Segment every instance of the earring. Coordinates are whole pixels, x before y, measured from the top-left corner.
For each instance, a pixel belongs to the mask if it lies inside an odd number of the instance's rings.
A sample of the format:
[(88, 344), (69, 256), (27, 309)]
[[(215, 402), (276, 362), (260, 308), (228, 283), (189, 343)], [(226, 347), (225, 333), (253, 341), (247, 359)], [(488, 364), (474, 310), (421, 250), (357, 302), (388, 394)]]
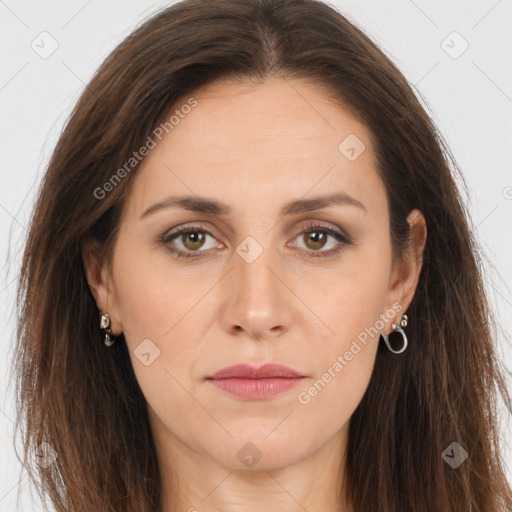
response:
[(403, 339), (403, 347), (399, 350), (394, 350), (391, 346), (389, 340), (389, 335), (381, 334), (382, 335), (387, 346), (390, 351), (396, 354), (400, 354), (400, 353), (404, 352), (407, 347), (408, 343), (407, 337), (402, 327), (406, 326), (408, 322), (408, 318), (407, 315), (403, 315), (398, 325), (392, 324), (393, 331), (391, 332), (396, 332), (400, 333)]
[(101, 316), (100, 324), (100, 328), (105, 330), (105, 335), (104, 342), (107, 347), (111, 347), (115, 342), (115, 339), (112, 339), (111, 334), (112, 332), (110, 326), (110, 317), (108, 313), (106, 313)]

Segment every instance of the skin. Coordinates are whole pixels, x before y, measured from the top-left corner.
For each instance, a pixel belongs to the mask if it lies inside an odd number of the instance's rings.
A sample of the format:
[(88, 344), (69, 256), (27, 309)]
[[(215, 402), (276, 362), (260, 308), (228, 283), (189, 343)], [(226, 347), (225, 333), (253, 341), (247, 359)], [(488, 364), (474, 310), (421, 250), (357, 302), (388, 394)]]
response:
[[(163, 480), (162, 511), (194, 511), (353, 511), (343, 498), (339, 470), (345, 459), (349, 420), (367, 388), (377, 355), (378, 336), (369, 337), (366, 344), (307, 404), (299, 403), (298, 394), (308, 390), (349, 349), (358, 335), (388, 313), (381, 332), (388, 333), (410, 304), (417, 284), (426, 236), (425, 220), (417, 209), (409, 215), (412, 243), (399, 264), (392, 264), (388, 206), (384, 186), (376, 171), (369, 131), (314, 83), (296, 79), (272, 78), (257, 86), (246, 81), (216, 82), (193, 93), (199, 103), (147, 155), (136, 172), (124, 206), (119, 233), (114, 250), (112, 270), (85, 252), (84, 261), (90, 287), (101, 313), (109, 311), (114, 336), (123, 332), (130, 351), (134, 371), (146, 399)], [(243, 361), (257, 365), (270, 361), (282, 363), (307, 375), (297, 387), (265, 401), (245, 400), (223, 393), (204, 379), (220, 369)], [(198, 213), (175, 207), (158, 210), (140, 220), (146, 208), (174, 194), (205, 196), (230, 205), (233, 214)], [(364, 205), (365, 209), (344, 203), (284, 217), (278, 211), (288, 201), (325, 195), (343, 191)], [(197, 223), (210, 231), (202, 243), (183, 235), (166, 245), (201, 254), (198, 259), (176, 259), (157, 238), (176, 227), (188, 227)], [(353, 244), (344, 244), (329, 235), (324, 244), (307, 237), (309, 220), (348, 235)], [(349, 161), (337, 147), (350, 134), (355, 134), (367, 147), (355, 161)], [(147, 338), (160, 350), (160, 355), (146, 367), (133, 352)], [(249, 264), (235, 250), (250, 235), (264, 251)], [(258, 449), (262, 459), (249, 468), (236, 455), (249, 441)], [(326, 258), (312, 256), (341, 246), (340, 253)]]

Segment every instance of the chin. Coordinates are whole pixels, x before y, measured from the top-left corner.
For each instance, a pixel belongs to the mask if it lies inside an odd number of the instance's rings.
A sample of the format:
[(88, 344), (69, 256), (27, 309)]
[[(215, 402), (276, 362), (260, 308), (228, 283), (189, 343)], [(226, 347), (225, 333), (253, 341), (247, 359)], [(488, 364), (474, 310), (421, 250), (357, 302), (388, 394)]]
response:
[(237, 470), (267, 470), (281, 468), (296, 463), (315, 450), (312, 446), (309, 450), (303, 435), (292, 436), (289, 431), (283, 430), (279, 436), (275, 435), (275, 429), (272, 434), (268, 435), (276, 425), (275, 421), (272, 428), (260, 433), (258, 429), (253, 430), (249, 429), (243, 430), (239, 434), (228, 428), (235, 437), (218, 450), (220, 446), (211, 446), (210, 456), (225, 466)]

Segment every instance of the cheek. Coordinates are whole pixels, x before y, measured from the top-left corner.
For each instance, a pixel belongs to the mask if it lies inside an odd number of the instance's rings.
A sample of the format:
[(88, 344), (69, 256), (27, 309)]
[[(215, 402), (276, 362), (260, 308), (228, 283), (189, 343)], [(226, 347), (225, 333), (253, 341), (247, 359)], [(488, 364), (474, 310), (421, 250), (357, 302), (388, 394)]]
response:
[(298, 404), (297, 417), (307, 418), (304, 423), (310, 424), (314, 431), (321, 434), (322, 438), (327, 439), (334, 435), (341, 429), (347, 426), (350, 419), (363, 397), (368, 386), (374, 364), (377, 345), (373, 343), (366, 346), (362, 345), (349, 361), (344, 357), (330, 361), (329, 365), (325, 367), (321, 375), (300, 393), (298, 397)]
[(320, 294), (316, 294), (311, 309), (319, 311), (322, 319), (329, 329), (322, 329), (323, 334), (318, 342), (322, 348), (314, 352), (318, 364), (319, 372), (313, 385), (307, 389), (301, 404), (312, 404), (311, 410), (320, 413), (321, 407), (333, 412), (324, 414), (339, 416), (340, 421), (347, 420), (359, 403), (367, 387), (373, 370), (380, 333), (394, 311), (386, 312), (385, 307), (389, 282), (389, 274), (391, 263), (390, 252), (384, 251), (379, 252), (374, 246), (367, 251), (355, 252), (345, 259), (336, 283), (324, 288)]
[(117, 312), (122, 320), (123, 330), (136, 379), (150, 409), (159, 418), (171, 424), (174, 418), (182, 418), (187, 425), (196, 422), (200, 423), (202, 412), (185, 390), (190, 388), (190, 375), (200, 346), (193, 342), (194, 327), (198, 328), (195, 305), (208, 288), (191, 291), (181, 285), (183, 280), (176, 273), (170, 274), (171, 265), (156, 264), (148, 258), (148, 253), (134, 246), (121, 251), (121, 243), (117, 261), (116, 288)]
[(333, 434), (347, 422), (360, 402), (368, 386), (374, 366), (379, 339), (379, 334), (383, 326), (384, 311), (385, 279), (378, 279), (376, 274), (372, 272), (373, 279), (364, 284), (356, 276), (344, 282), (344, 286), (337, 287), (336, 295), (332, 293), (323, 310), (323, 318), (332, 332), (318, 341), (320, 348), (314, 351), (317, 373), (307, 387), (298, 395), (297, 400), (305, 415), (316, 420), (318, 428), (325, 433)]
[(214, 322), (216, 311), (214, 287), (217, 277), (205, 274), (192, 279), (191, 273), (184, 270), (178, 270), (162, 248), (157, 255), (138, 244), (119, 238), (115, 264), (115, 281), (117, 313), (122, 320), (122, 327), (137, 380), (148, 402), (164, 411), (179, 412), (181, 407), (190, 406), (191, 397), (181, 387), (189, 389), (191, 380), (197, 373), (196, 364), (200, 361), (206, 337), (202, 335)]
[(342, 257), (339, 266), (332, 272), (309, 279), (307, 285), (304, 279), (297, 282), (298, 295), (307, 299), (307, 306), (321, 318), (328, 328), (321, 330), (324, 338), (328, 338), (330, 346), (335, 346), (338, 351), (348, 350), (351, 341), (361, 333), (373, 328), (381, 331), (383, 327), (381, 319), (386, 312), (385, 310), (388, 297), (391, 262), (391, 250), (385, 239), (377, 243), (367, 244), (363, 247), (348, 250)]
[(182, 279), (165, 255), (159, 255), (156, 259), (150, 250), (145, 249), (139, 244), (120, 241), (118, 247), (118, 257), (115, 264), (116, 272), (115, 277), (116, 299), (119, 316), (122, 320), (125, 337), (129, 337), (131, 345), (138, 343), (146, 338), (151, 338), (158, 344), (164, 343), (164, 339), (173, 338), (173, 332), (180, 329), (182, 320), (193, 305), (202, 290), (192, 291), (182, 284)]

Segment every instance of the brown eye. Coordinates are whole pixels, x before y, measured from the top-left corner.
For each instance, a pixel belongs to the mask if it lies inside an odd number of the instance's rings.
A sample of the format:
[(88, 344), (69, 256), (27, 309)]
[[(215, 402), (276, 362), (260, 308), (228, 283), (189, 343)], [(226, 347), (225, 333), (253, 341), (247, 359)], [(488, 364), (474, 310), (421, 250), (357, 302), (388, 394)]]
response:
[(303, 239), (306, 246), (314, 250), (318, 250), (323, 248), (327, 242), (328, 235), (326, 233), (319, 230), (312, 231), (308, 231), (303, 233)]
[[(209, 252), (208, 249), (215, 248), (223, 248), (222, 244), (218, 242), (212, 234), (205, 229), (198, 226), (190, 226), (185, 228), (167, 233), (163, 235), (159, 238), (159, 242), (166, 247), (166, 249), (178, 258), (196, 257), (200, 257), (204, 255), (203, 253)], [(208, 246), (207, 236), (211, 239)]]
[(307, 229), (300, 234), (297, 238), (300, 242), (295, 246), (304, 250), (308, 256), (315, 257), (334, 257), (347, 245), (353, 245), (347, 236), (332, 229), (319, 225), (312, 224), (307, 226)]
[(181, 241), (185, 248), (192, 251), (196, 250), (202, 247), (204, 243), (205, 239), (205, 233), (197, 231), (191, 231), (182, 233), (181, 237)]

